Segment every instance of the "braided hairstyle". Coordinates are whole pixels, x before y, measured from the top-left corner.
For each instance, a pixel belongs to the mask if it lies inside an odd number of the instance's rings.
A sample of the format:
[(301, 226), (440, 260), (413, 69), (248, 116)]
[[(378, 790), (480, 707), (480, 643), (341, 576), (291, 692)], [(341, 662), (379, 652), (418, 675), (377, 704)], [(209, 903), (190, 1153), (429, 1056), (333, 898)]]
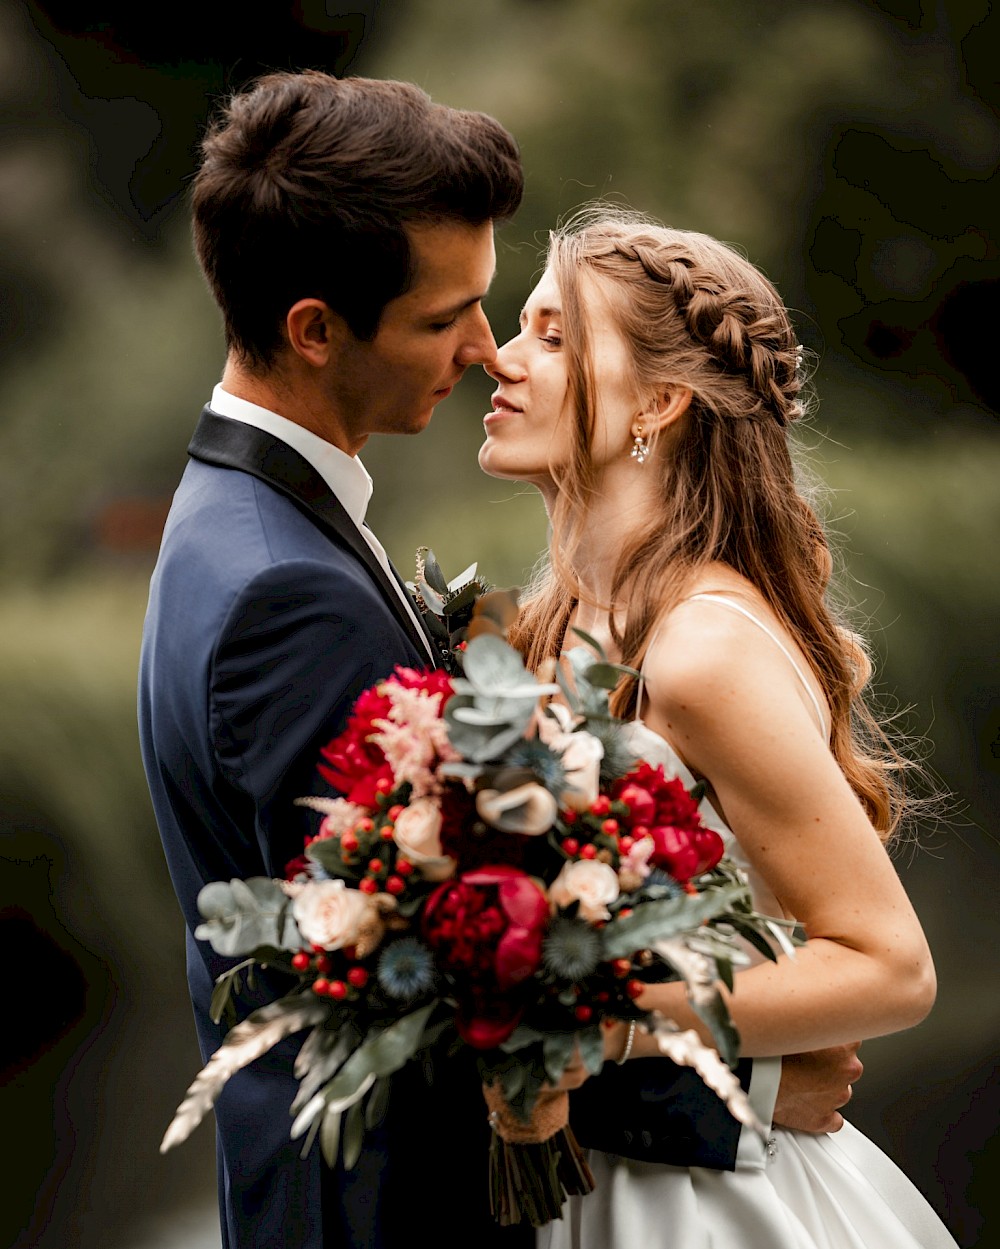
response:
[[(623, 662), (638, 670), (658, 620), (684, 596), (699, 570), (718, 561), (752, 582), (798, 643), (825, 692), (832, 714), (831, 750), (881, 835), (887, 840), (903, 815), (901, 772), (906, 765), (861, 696), (872, 671), (863, 642), (840, 622), (827, 599), (833, 561), (821, 521), (799, 488), (787, 428), (804, 413), (802, 355), (787, 310), (772, 284), (737, 251), (705, 235), (664, 227), (638, 215), (596, 205), (550, 235), (548, 262), (561, 292), (563, 337), (575, 438), (552, 511), (551, 557), (528, 590), (512, 637), (533, 669), (562, 648), (569, 616), (582, 591), (571, 567), (597, 474), (590, 456), (597, 407), (586, 299), (597, 286), (627, 347), (631, 380), (639, 403), (678, 385), (692, 390), (688, 412), (665, 434), (642, 471), (659, 474), (661, 507), (638, 532), (625, 535), (608, 606), (611, 628)], [(612, 708), (621, 716), (635, 708), (636, 682), (628, 679), (614, 694)]]

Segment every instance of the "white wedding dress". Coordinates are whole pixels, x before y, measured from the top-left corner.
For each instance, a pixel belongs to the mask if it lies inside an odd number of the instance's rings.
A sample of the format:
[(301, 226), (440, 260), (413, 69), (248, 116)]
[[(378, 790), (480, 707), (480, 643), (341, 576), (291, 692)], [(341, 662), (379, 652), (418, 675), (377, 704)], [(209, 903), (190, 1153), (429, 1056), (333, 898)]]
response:
[[(885, 1154), (847, 1121), (836, 1134), (816, 1135), (772, 1127), (766, 1146), (751, 1129), (742, 1129), (734, 1172), (674, 1167), (587, 1151), (597, 1188), (589, 1196), (569, 1198), (561, 1218), (538, 1230), (535, 1249), (743, 1249), (956, 1249), (956, 1243), (925, 1198)], [(667, 742), (637, 719), (630, 727), (631, 744), (640, 757), (691, 785), (695, 780)], [(727, 855), (746, 869), (760, 913), (782, 914), (776, 899), (745, 858), (731, 830), (705, 801), (701, 815), (726, 841)], [(770, 1125), (780, 1076), (780, 1058), (755, 1059), (749, 1097), (760, 1120)], [(782, 643), (763, 623), (731, 598), (697, 594), (739, 612), (768, 634), (785, 653), (808, 693), (825, 737), (827, 728), (823, 712), (801, 670)]]

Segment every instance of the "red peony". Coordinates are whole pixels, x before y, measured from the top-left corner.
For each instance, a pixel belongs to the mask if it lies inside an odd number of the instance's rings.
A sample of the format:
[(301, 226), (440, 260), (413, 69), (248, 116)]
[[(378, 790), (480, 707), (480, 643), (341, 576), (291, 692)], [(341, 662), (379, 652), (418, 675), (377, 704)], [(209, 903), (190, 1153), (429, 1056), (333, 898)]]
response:
[(460, 1006), (456, 1025), (462, 1038), (475, 1048), (493, 1048), (512, 1034), (523, 1011), (511, 992), (535, 974), (541, 963), (542, 942), (549, 912), (544, 894), (527, 874), (505, 865), (484, 867), (441, 885), (427, 901), (423, 917), (423, 933), (443, 969), (454, 979)]
[(318, 769), (323, 777), (351, 802), (374, 810), (380, 790), (380, 783), (394, 785), (394, 776), (381, 747), (369, 740), (376, 731), (375, 721), (387, 718), (392, 707), (388, 689), (394, 684), (405, 688), (445, 694), (441, 704), (441, 711), (454, 689), (448, 674), (439, 669), (424, 671), (397, 666), (393, 676), (364, 691), (355, 703), (344, 731), (321, 749)]
[(719, 834), (704, 825), (699, 812), (699, 807), (679, 778), (666, 778), (662, 764), (654, 767), (644, 761), (613, 785), (613, 797), (629, 805), (629, 827), (646, 826), (656, 847), (649, 861), (683, 884), (714, 867), (722, 857), (725, 846)]

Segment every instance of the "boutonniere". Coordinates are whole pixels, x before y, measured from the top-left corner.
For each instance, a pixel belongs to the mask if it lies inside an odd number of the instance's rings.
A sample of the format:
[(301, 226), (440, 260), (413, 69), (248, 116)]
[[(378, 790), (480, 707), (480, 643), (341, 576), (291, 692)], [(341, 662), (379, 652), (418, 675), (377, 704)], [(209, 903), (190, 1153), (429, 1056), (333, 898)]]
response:
[(506, 639), (507, 631), (517, 615), (518, 590), (500, 590), (478, 575), (478, 564), (474, 563), (450, 580), (446, 578), (432, 550), (427, 547), (419, 547), (416, 554), (415, 580), (407, 584), (438, 651), (442, 666), (453, 675), (461, 675), (460, 656), (469, 639), (488, 632)]

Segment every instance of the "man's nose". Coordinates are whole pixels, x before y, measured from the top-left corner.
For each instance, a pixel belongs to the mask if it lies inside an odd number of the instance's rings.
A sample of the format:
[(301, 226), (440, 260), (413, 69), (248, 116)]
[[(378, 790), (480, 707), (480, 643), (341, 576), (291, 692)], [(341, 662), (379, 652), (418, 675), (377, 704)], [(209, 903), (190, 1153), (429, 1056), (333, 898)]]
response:
[(497, 347), (492, 331), (485, 313), (480, 311), (475, 323), (474, 331), (460, 347), (457, 356), (458, 362), (464, 367), (474, 364), (482, 364), (488, 369), (496, 359)]

